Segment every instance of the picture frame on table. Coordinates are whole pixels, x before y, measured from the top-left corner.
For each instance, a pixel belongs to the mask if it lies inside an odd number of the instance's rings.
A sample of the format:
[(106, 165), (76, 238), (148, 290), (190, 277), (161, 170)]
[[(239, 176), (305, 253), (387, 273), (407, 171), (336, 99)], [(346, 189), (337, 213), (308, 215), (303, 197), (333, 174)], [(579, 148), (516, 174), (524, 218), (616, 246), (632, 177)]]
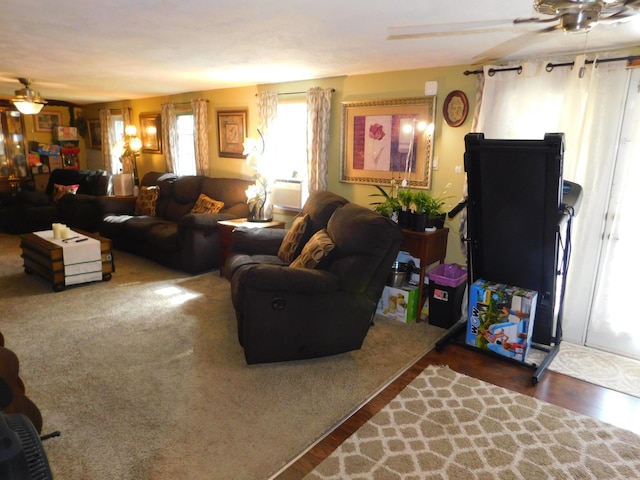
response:
[[(393, 179), (399, 183), (406, 179), (408, 187), (423, 188), (431, 188), (431, 170), (433, 155), (433, 128), (436, 118), (436, 96), (431, 96), (365, 101), (355, 101), (343, 102), (342, 118), (341, 165), (341, 182), (378, 185), (391, 185)], [(420, 130), (419, 126), (425, 126), (425, 130)]]
[(153, 153), (158, 154), (162, 153), (162, 143), (161, 139), (162, 135), (161, 126), (161, 117), (160, 113), (142, 113), (139, 115), (140, 127), (140, 133), (142, 144), (142, 153)]
[(236, 110), (221, 110), (217, 112), (219, 147), (219, 156), (231, 158), (245, 158), (243, 144), (247, 135), (247, 121), (248, 109), (238, 109)]
[(40, 132), (53, 132), (57, 126), (62, 125), (62, 116), (60, 112), (50, 111), (42, 111), (34, 116), (34, 125), (35, 131)]
[(87, 127), (89, 138), (89, 148), (97, 150), (101, 150), (102, 146), (101, 141), (101, 127), (99, 119), (87, 119)]

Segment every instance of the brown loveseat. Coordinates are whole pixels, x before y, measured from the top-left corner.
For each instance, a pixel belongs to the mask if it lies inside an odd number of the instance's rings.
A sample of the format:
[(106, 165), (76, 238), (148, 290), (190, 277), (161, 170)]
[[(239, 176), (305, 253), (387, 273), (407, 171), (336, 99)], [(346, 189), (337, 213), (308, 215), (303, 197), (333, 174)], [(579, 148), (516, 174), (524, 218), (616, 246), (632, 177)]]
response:
[[(136, 197), (101, 197), (100, 202), (102, 217), (99, 226), (100, 234), (112, 240), (114, 247), (146, 257), (167, 266), (194, 274), (218, 268), (220, 255), (220, 242), (217, 221), (245, 217), (249, 214), (245, 191), (253, 181), (230, 178), (214, 178), (203, 176), (179, 176), (169, 173), (151, 172), (142, 177), (141, 187), (158, 186), (159, 196), (154, 203), (155, 211), (150, 214), (136, 214)], [(225, 204), (218, 213), (191, 213), (201, 193)]]
[[(367, 333), (389, 273), (400, 247), (402, 233), (397, 224), (370, 209), (348, 202), (343, 198), (329, 192), (317, 192), (309, 196), (298, 222), (294, 221), (290, 232), (299, 231), (299, 241), (291, 245), (290, 236), (271, 229), (247, 230), (237, 229), (234, 233), (234, 253), (225, 264), (225, 273), (231, 276), (231, 290), (238, 326), (238, 338), (249, 364), (303, 359), (337, 354), (360, 348)], [(329, 252), (323, 257), (317, 248), (309, 248), (314, 244)]]

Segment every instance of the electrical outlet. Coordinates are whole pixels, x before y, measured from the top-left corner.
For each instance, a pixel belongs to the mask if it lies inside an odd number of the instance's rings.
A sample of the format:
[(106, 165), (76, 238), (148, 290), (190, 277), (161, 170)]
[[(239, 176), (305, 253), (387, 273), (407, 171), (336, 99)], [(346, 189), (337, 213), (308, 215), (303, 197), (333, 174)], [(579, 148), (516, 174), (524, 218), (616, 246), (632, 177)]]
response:
[(462, 173), (463, 170), (461, 165), (456, 165), (455, 168), (455, 173)]

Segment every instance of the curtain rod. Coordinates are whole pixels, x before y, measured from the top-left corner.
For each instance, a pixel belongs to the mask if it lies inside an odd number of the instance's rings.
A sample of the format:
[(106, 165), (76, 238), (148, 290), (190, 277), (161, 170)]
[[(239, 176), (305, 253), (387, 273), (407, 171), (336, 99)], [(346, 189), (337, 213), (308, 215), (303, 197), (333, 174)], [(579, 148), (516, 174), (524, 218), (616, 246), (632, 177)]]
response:
[[(277, 94), (278, 96), (283, 95), (288, 95), (305, 94), (308, 92), (306, 91), (298, 91), (296, 92), (278, 92)], [(336, 89), (332, 88), (331, 88), (331, 92), (334, 93)], [(255, 94), (255, 96), (258, 96), (258, 94)]]
[[(617, 61), (624, 61), (631, 62), (640, 59), (640, 56), (629, 56), (625, 57), (620, 57), (604, 59), (585, 60), (585, 64), (607, 63)], [(487, 73), (490, 77), (497, 73), (507, 71), (518, 71), (519, 75), (522, 71), (522, 66), (516, 66), (518, 67), (496, 68), (490, 68)], [(547, 72), (551, 72), (556, 67), (574, 66), (575, 62), (557, 63), (555, 64), (550, 62), (546, 66)], [(483, 69), (478, 69), (471, 71), (467, 70), (462, 73), (466, 76), (483, 73)]]

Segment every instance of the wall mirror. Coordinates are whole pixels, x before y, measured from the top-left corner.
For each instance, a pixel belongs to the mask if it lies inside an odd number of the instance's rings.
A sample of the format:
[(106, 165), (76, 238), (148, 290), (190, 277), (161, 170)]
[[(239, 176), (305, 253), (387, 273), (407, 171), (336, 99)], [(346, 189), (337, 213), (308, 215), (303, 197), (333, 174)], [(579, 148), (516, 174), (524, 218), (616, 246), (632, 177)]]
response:
[(16, 110), (10, 108), (0, 107), (0, 177), (14, 179), (28, 177), (27, 158), (24, 130), (24, 124), (22, 115)]

